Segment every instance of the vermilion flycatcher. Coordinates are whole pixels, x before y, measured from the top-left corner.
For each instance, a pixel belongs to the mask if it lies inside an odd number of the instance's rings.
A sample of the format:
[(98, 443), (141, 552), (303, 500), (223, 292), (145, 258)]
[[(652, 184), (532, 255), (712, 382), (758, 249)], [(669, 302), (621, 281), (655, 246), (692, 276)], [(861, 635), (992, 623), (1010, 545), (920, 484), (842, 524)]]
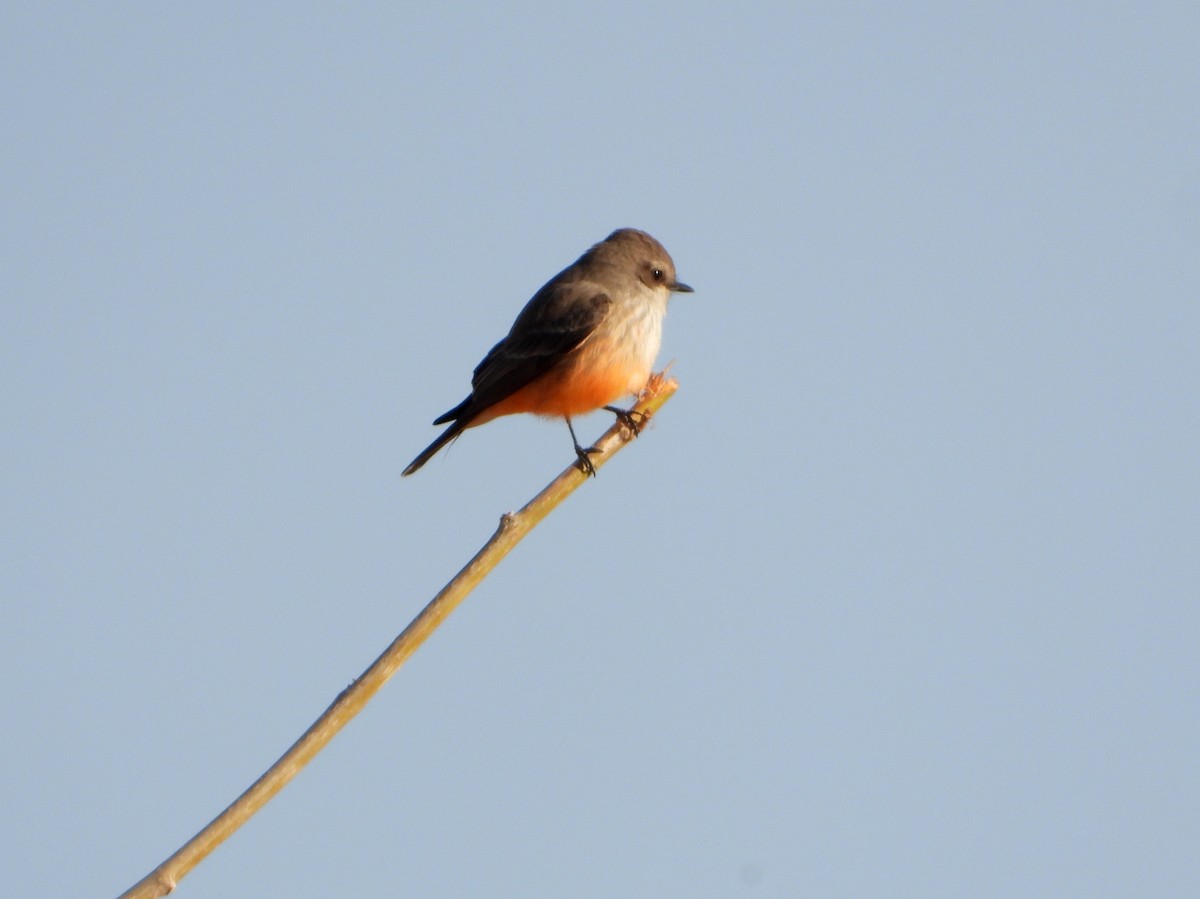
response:
[(613, 412), (636, 432), (638, 426), (628, 411), (610, 405), (622, 396), (638, 393), (645, 387), (661, 342), (662, 325), (671, 292), (692, 292), (692, 288), (676, 280), (675, 264), (661, 244), (646, 232), (622, 228), (588, 250), (579, 259), (544, 285), (521, 311), (507, 336), (492, 348), (474, 371), (471, 396), (433, 422), (452, 424), (402, 472), (408, 476), (425, 464), (438, 450), (467, 429), (508, 414), (525, 413), (565, 418), (582, 468), (594, 476), (595, 468), (574, 434), (570, 417), (603, 408)]

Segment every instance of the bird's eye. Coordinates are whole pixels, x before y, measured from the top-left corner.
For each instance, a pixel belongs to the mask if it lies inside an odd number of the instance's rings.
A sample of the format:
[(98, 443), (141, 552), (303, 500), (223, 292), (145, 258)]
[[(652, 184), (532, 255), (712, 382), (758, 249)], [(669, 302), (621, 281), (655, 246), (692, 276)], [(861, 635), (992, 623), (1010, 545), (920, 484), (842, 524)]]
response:
[(657, 281), (663, 281), (664, 274), (662, 270), (658, 268), (654, 268), (652, 271), (652, 277)]

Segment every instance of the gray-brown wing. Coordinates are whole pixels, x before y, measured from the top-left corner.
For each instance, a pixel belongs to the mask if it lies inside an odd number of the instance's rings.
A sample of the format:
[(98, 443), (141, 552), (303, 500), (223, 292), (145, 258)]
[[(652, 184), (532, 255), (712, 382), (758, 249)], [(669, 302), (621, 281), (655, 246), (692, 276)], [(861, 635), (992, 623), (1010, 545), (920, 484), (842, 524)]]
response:
[(437, 424), (473, 415), (509, 396), (552, 367), (587, 338), (603, 320), (611, 305), (611, 300), (602, 292), (582, 291), (579, 283), (556, 284), (551, 282), (535, 295), (521, 312), (508, 335), (493, 347), (474, 371), (472, 394), (465, 401), (436, 420)]

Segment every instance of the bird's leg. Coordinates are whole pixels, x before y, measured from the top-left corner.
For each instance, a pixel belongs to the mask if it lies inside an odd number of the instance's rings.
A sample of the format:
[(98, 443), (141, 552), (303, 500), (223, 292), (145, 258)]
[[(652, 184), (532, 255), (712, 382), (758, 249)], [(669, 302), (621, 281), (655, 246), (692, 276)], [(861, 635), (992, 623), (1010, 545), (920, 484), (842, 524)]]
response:
[(575, 452), (579, 461), (581, 468), (585, 474), (594, 477), (596, 476), (596, 469), (589, 457), (589, 453), (601, 452), (595, 447), (584, 449), (579, 443), (576, 436), (569, 416), (564, 416), (573, 440)]
[(641, 430), (645, 423), (648, 417), (642, 412), (633, 409), (627, 410), (615, 406), (607, 405), (602, 407), (615, 415), (617, 419), (629, 429), (635, 437), (640, 435)]

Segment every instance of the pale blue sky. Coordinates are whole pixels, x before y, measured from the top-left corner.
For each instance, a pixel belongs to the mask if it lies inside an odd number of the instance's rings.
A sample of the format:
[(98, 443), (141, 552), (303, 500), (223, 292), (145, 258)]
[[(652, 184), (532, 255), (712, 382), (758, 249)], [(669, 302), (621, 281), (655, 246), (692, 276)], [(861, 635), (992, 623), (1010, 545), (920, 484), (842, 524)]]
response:
[[(772, 4), (726, 9), (646, 2), (566, 5), (30, 5), (7, 11), (0, 35), (0, 300), (2, 710), (0, 895), (113, 895), (136, 880), (234, 798), (367, 665), (496, 526), (573, 458), (562, 425), (513, 418), (473, 431), (411, 479), (398, 472), (437, 432), (428, 422), (464, 397), (472, 368), (543, 281), (617, 226), (642, 227), (661, 239), (696, 292), (672, 303), (663, 350), (682, 386), (652, 428), (523, 544), (308, 771), (182, 883), (178, 897), (293, 896), (718, 897), (1196, 896), (1200, 891), (1200, 606), (1200, 8), (1194, 3)], [(609, 424), (599, 415), (579, 422), (585, 440)]]

